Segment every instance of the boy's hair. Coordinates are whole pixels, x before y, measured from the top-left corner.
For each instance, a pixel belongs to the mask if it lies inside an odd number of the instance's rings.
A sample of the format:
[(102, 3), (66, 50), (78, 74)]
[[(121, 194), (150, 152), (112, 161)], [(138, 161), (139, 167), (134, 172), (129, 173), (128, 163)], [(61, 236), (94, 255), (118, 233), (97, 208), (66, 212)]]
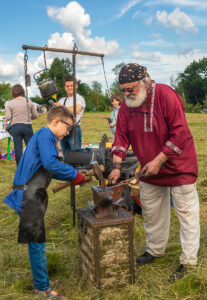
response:
[(74, 115), (65, 107), (63, 106), (57, 106), (53, 107), (48, 111), (47, 116), (47, 122), (48, 124), (52, 122), (55, 118), (59, 118), (61, 120), (65, 121), (69, 118), (72, 119), (73, 123), (75, 123)]
[[(64, 80), (64, 85), (65, 83), (65, 82), (72, 81), (73, 81), (73, 76), (67, 76)], [(77, 83), (77, 80), (76, 81)]]
[(23, 87), (19, 84), (17, 84), (13, 86), (12, 91), (12, 97), (16, 98), (17, 97), (21, 96), (25, 96), (25, 93)]

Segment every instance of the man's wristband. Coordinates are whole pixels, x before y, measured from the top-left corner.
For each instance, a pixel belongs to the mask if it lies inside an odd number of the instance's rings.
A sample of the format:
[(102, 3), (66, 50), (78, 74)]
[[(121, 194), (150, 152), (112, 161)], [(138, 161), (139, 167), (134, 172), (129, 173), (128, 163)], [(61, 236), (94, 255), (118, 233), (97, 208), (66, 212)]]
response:
[(165, 163), (160, 159), (158, 158), (154, 159), (158, 161), (159, 161), (160, 166)]
[(121, 164), (123, 163), (119, 162), (113, 162), (112, 167), (112, 169), (119, 169), (120, 171), (121, 168)]

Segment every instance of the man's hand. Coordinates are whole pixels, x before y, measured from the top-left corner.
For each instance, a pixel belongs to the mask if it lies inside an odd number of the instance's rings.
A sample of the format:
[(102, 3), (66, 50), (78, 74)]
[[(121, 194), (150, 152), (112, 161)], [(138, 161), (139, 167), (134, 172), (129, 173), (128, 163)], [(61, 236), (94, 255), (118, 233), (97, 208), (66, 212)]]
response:
[(160, 169), (161, 165), (159, 161), (154, 159), (155, 160), (153, 160), (149, 162), (141, 169), (140, 173), (145, 173), (144, 177), (147, 178), (154, 175), (157, 175)]
[(116, 125), (114, 123), (110, 123), (109, 126), (110, 127), (114, 127)]
[(56, 102), (52, 105), (57, 106), (63, 106), (58, 102)]
[(157, 175), (160, 169), (165, 162), (166, 160), (167, 162), (168, 158), (163, 152), (160, 152), (153, 160), (149, 162), (141, 169), (140, 173), (145, 173), (144, 177), (146, 178), (152, 176)]
[(116, 184), (116, 183), (120, 176), (120, 169), (113, 169), (109, 175), (108, 178), (110, 183), (112, 184)]

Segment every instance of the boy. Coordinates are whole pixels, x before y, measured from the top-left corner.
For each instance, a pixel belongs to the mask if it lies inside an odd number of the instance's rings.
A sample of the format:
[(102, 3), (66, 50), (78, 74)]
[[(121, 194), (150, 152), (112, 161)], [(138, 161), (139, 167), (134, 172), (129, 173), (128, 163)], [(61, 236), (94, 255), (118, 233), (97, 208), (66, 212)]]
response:
[(45, 244), (45, 237), (44, 216), (46, 211), (48, 198), (46, 190), (52, 178), (68, 181), (71, 180), (74, 185), (81, 184), (87, 182), (84, 176), (71, 166), (60, 162), (58, 158), (58, 152), (56, 146), (57, 140), (61, 140), (64, 136), (68, 134), (72, 127), (74, 122), (74, 118), (71, 112), (66, 108), (61, 106), (51, 108), (47, 115), (47, 127), (38, 130), (30, 140), (17, 168), (13, 184), (13, 192), (5, 197), (4, 202), (17, 211), (20, 217), (19, 233), (18, 238), (18, 243), (28, 243), (30, 263), (34, 280), (35, 293), (50, 299), (60, 300), (65, 298), (53, 290), (50, 286), (46, 263)]

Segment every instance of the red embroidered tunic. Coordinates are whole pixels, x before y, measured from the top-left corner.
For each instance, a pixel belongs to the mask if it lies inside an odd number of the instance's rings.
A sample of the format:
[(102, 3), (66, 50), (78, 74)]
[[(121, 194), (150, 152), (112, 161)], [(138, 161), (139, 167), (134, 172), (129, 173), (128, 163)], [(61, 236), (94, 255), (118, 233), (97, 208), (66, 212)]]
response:
[(196, 154), (192, 135), (187, 125), (184, 110), (184, 105), (179, 95), (173, 89), (166, 85), (153, 83), (151, 91), (148, 93), (147, 104), (147, 108), (143, 106), (132, 108), (128, 107), (124, 101), (119, 110), (117, 124), (115, 139), (113, 144), (112, 153), (124, 159), (130, 143), (134, 152), (140, 162), (142, 167), (147, 163), (154, 159), (162, 150), (169, 158), (161, 169), (157, 175), (145, 179), (140, 177), (141, 181), (157, 185), (166, 186), (177, 186), (187, 184), (191, 184), (195, 182), (198, 175)]

